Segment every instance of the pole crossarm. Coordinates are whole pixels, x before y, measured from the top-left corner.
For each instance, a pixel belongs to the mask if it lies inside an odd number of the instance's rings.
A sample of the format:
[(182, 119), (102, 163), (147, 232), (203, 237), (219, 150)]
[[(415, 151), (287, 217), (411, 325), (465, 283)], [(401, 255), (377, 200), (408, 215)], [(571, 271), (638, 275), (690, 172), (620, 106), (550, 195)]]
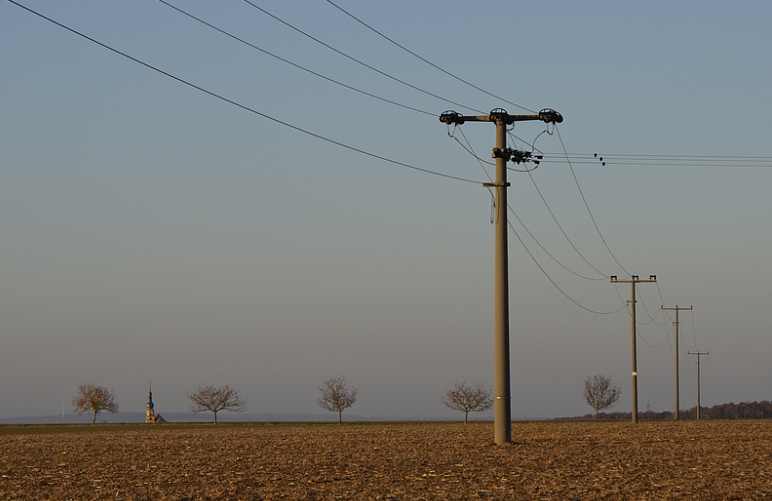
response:
[(675, 403), (674, 420), (680, 420), (680, 387), (679, 380), (680, 379), (679, 368), (679, 311), (692, 310), (693, 306), (687, 307), (680, 307), (677, 305), (674, 307), (665, 307), (662, 304), (661, 309), (664, 311), (670, 310), (676, 312), (676, 318), (674, 322), (675, 328)]
[(464, 116), (457, 112), (450, 110), (444, 112), (439, 116), (440, 121), (449, 125), (461, 125), (467, 122), (497, 122), (501, 121), (507, 125), (511, 125), (515, 122), (520, 121), (542, 121), (546, 123), (562, 123), (563, 119), (562, 115), (556, 111), (548, 108), (541, 110), (538, 114), (520, 115), (511, 115), (501, 108), (498, 108), (491, 111), (489, 115), (480, 115)]
[(610, 283), (633, 283), (631, 284), (640, 283), (653, 283), (657, 282), (656, 275), (650, 275), (650, 279), (639, 279), (639, 275), (632, 275), (630, 279), (618, 279), (616, 275), (610, 275)]
[(638, 418), (637, 365), (636, 336), (636, 310), (635, 287), (637, 283), (656, 283), (656, 275), (650, 275), (649, 279), (640, 279), (638, 275), (633, 275), (628, 279), (619, 280), (616, 275), (610, 275), (610, 283), (631, 283), (631, 299), (629, 302), (631, 306), (632, 330), (631, 342), (632, 346), (632, 423), (638, 423)]
[[(487, 115), (479, 115), (465, 116), (451, 110), (443, 112), (438, 119), (445, 124), (458, 126), (468, 122), (483, 122), (494, 123), (503, 130), (507, 126), (520, 121), (542, 121), (546, 123), (562, 123), (563, 119), (562, 115), (556, 111), (548, 108), (541, 110), (538, 114), (524, 115), (510, 115), (504, 109), (498, 108), (493, 110)], [(491, 158), (502, 159), (505, 163), (511, 161), (517, 164), (532, 162), (538, 166), (543, 158), (543, 155), (534, 155), (529, 151), (523, 151), (506, 147), (506, 141), (502, 140), (502, 145), (497, 144), (492, 151)], [(490, 183), (484, 185), (490, 187)]]

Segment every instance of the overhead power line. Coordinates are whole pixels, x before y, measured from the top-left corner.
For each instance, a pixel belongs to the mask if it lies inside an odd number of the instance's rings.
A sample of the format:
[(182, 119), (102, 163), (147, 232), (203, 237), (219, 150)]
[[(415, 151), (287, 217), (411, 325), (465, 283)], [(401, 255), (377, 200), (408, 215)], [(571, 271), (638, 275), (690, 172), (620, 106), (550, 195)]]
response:
[(68, 26), (38, 12), (13, 0), (7, 0), (11, 3), (49, 22), (123, 57), (185, 85), (208, 95), (244, 110), (301, 133), (360, 154), (410, 169), (450, 179), (477, 184), (483, 184), (479, 181), (443, 173), (415, 166), (364, 150), (310, 131), (273, 117), (257, 110), (197, 85), (150, 64), (88, 36)]
[(594, 226), (600, 238), (608, 252), (616, 263), (626, 274), (631, 275), (619, 261), (609, 247), (589, 207), (589, 205), (579, 183), (568, 155), (559, 130), (556, 123), (554, 130), (558, 133), (557, 134), (566, 159), (582, 199)]
[(445, 102), (479, 113), (485, 113), (482, 111), (471, 107), (448, 99), (409, 83), (394, 76), (346, 53), (328, 44), (273, 14), (255, 4), (249, 0), (243, 0), (246, 3), (275, 20), (319, 44), (348, 59), (381, 75), (412, 89)]
[[(532, 252), (528, 249), (523, 240), (512, 225), (511, 221), (507, 221), (510, 229), (521, 244), (525, 251), (548, 280), (564, 297), (580, 308), (588, 312), (600, 315), (608, 315), (616, 313), (626, 308), (626, 304), (615, 310), (609, 311), (600, 311), (594, 310), (583, 305), (573, 298), (560, 287), (541, 265), (536, 259)], [(513, 210), (512, 212), (521, 224), (522, 223)]]
[[(585, 276), (574, 271), (568, 267), (547, 250), (523, 222), (509, 203), (507, 208), (518, 221), (522, 227), (531, 238), (542, 250), (550, 258), (558, 265), (570, 273), (579, 278), (592, 281), (607, 279), (608, 276), (598, 279)], [(448, 135), (452, 138), (477, 161), (480, 167), (489, 180), (488, 184), (492, 184), (493, 180), (483, 164), (489, 163), (480, 158), (476, 153), (463, 131), (461, 127), (454, 127), (452, 134), (449, 130)], [(593, 313), (606, 314), (606, 312), (600, 312), (584, 307), (565, 293), (549, 276), (541, 266), (527, 247), (514, 228), (509, 221), (510, 228), (521, 243), (526, 251), (535, 263), (559, 291), (571, 301), (581, 308)], [(488, 190), (491, 195), (492, 201), (492, 207), (495, 207), (495, 196), (490, 186), (488, 186)], [(456, 130), (460, 133), (466, 142), (465, 146), (455, 135)], [(618, 310), (609, 313), (614, 313), (621, 310), (624, 306)]]
[(602, 272), (589, 262), (576, 246), (570, 238), (558, 220), (539, 188), (531, 172), (528, 172), (529, 178), (531, 179), (532, 183), (538, 194), (561, 233), (569, 243), (574, 250), (586, 264), (601, 276), (600, 278), (590, 279), (591, 280), (601, 280), (608, 279), (609, 275)]
[(772, 168), (772, 156), (714, 155), (679, 155), (657, 154), (625, 154), (613, 153), (609, 154), (589, 153), (562, 153), (544, 152), (543, 162), (602, 165), (603, 166), (626, 165), (671, 167), (722, 168)]
[(397, 106), (430, 116), (435, 116), (436, 113), (423, 110), (400, 103), (371, 93), (346, 84), (305, 67), (264, 49), (224, 30), (164, 0), (157, 0), (161, 3), (186, 16), (237, 41), (278, 60), (322, 79), (366, 96)]
[(370, 25), (352, 14), (330, 0), (326, 0), (334, 7), (365, 27), (388, 41), (409, 54), (447, 75), (489, 96), (517, 107), (523, 110), (533, 113), (537, 113), (536, 111), (522, 106), (490, 92), (448, 71), (404, 46), (387, 36)]

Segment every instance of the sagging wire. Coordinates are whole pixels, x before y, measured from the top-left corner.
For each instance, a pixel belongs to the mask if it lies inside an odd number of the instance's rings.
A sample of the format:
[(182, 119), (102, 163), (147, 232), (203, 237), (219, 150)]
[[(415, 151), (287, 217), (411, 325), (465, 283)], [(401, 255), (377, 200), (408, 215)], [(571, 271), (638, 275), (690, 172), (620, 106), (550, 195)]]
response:
[(585, 196), (581, 188), (570, 160), (557, 124), (554, 124), (554, 130), (557, 134), (566, 159), (576, 184), (589, 215), (601, 240), (609, 253), (616, 263), (623, 271), (629, 275), (631, 275), (622, 265), (613, 253), (607, 243), (590, 209)]
[(485, 112), (445, 98), (412, 84), (398, 78), (365, 62), (352, 56), (345, 52), (313, 36), (288, 22), (273, 14), (249, 0), (242, 0), (246, 3), (261, 12), (289, 28), (328, 49), (366, 68), (394, 81), (424, 94), (457, 106), (482, 114)]
[(534, 178), (529, 171), (529, 177), (533, 185), (543, 202), (553, 220), (570, 245), (583, 261), (602, 277), (598, 278), (592, 278), (589, 280), (604, 280), (609, 279), (609, 275), (604, 274), (589, 262), (578, 249), (567, 234), (544, 197)]
[[(451, 128), (449, 124), (447, 132), (449, 137), (453, 139), (466, 151), (474, 158), (475, 158), (488, 179), (492, 183), (493, 179), (483, 164), (493, 165), (492, 162), (487, 162), (481, 159), (475, 152), (473, 147), (461, 128), (455, 125)], [(545, 248), (522, 221), (512, 207), (508, 203), (508, 208), (510, 212), (518, 221), (523, 228), (537, 245), (541, 248), (543, 252), (553, 260), (558, 265), (568, 272), (580, 278), (588, 280), (601, 280), (608, 277), (599, 279), (584, 276), (572, 270), (561, 262)], [(496, 196), (490, 187), (486, 187), (491, 195), (491, 214), (490, 221), (492, 224), (496, 222)], [(466, 143), (465, 145), (455, 136), (457, 130), (460, 133)]]
[(570, 301), (582, 309), (591, 313), (605, 315), (613, 314), (618, 312), (625, 308), (625, 306), (613, 311), (605, 312), (596, 311), (586, 307), (577, 302), (558, 286), (554, 280), (549, 276), (541, 265), (537, 261), (513, 226), (511, 221), (507, 221), (510, 228), (520, 242), (526, 252), (540, 270), (545, 276), (560, 293)]
[(193, 83), (119, 50), (38, 12), (14, 0), (7, 0), (11, 3), (42, 19), (112, 52), (180, 83), (217, 99), (264, 118), (275, 123), (320, 140), (369, 157), (417, 171), (446, 178), (475, 184), (479, 184), (479, 181), (441, 173), (388, 158), (333, 139), (281, 120)]
[[(448, 136), (455, 140), (458, 144), (477, 160), (481, 168), (490, 182), (493, 182), (492, 178), (483, 164), (486, 163), (493, 164), (483, 160), (477, 155), (468, 139), (463, 132), (457, 125), (453, 125), (453, 133), (451, 133), (450, 125), (448, 125)], [(491, 208), (490, 221), (492, 225), (497, 221), (496, 200), (496, 196), (493, 192), (490, 186), (486, 186), (491, 196)], [(455, 135), (455, 131), (459, 131), (468, 145), (464, 145)]]
[[(464, 134), (462, 130), (457, 125), (453, 125), (453, 132), (451, 132), (451, 127), (449, 124), (447, 127), (447, 133), (449, 137), (453, 139), (464, 149), (473, 157), (482, 164), (486, 164), (491, 166), (495, 166), (495, 163), (478, 156), (471, 146), (471, 144)], [(455, 131), (457, 130), (460, 132), (467, 144), (468, 145), (464, 145), (455, 135)], [(490, 176), (488, 176), (489, 180), (492, 182)]]
[[(655, 282), (659, 296), (661, 301), (661, 305), (663, 305), (663, 307), (666, 303), (663, 298), (661, 290), (659, 286), (659, 282)], [(664, 310), (668, 317), (668, 319), (670, 319), (669, 312), (668, 314), (667, 310)]]
[(648, 343), (641, 333), (640, 329), (636, 328), (636, 333), (638, 338), (647, 346), (653, 349), (659, 348), (663, 344), (669, 339), (669, 336), (666, 331), (666, 335), (662, 342), (658, 344), (654, 345)]
[[(693, 314), (693, 310), (687, 310), (687, 314), (685, 320), (684, 318), (684, 322), (688, 320), (691, 320), (692, 324), (693, 327), (694, 325), (692, 315)], [(683, 357), (687, 360), (687, 364), (688, 362), (688, 354), (683, 342), (680, 347), (682, 351), (684, 351)], [(692, 375), (687, 376), (690, 378), (691, 376)]]
[[(675, 328), (673, 323), (665, 323), (664, 326), (665, 333), (668, 340), (671, 332), (671, 328)], [(668, 341), (668, 346), (670, 350), (672, 356), (674, 356), (674, 360), (677, 356), (677, 353), (674, 352), (673, 345), (669, 342)]]
[(636, 321), (640, 325), (647, 325), (651, 323), (658, 325), (665, 325), (665, 321), (661, 324), (656, 321), (656, 319), (663, 310), (659, 310), (657, 314), (653, 317), (652, 317), (645, 304), (643, 296), (639, 290), (636, 283), (636, 288), (637, 292), (636, 297), (638, 297), (643, 308), (646, 314), (650, 319), (648, 322), (644, 322)]
[[(679, 155), (657, 154), (616, 154), (580, 153), (572, 152), (568, 153), (574, 164), (588, 164), (606, 166), (626, 165), (649, 166), (677, 167), (722, 168), (772, 168), (772, 157), (764, 156), (716, 155)], [(544, 157), (549, 157), (552, 162), (567, 163), (564, 153), (547, 152)]]
[(414, 52), (392, 39), (357, 17), (342, 8), (330, 0), (326, 0), (333, 6), (370, 30), (416, 58), (455, 79), (475, 89), (499, 100), (506, 102), (531, 113), (536, 113), (536, 111), (526, 108), (518, 104), (496, 95), (478, 86), (471, 83), (452, 73)]
[(264, 49), (224, 30), (172, 4), (165, 0), (159, 0), (159, 2), (184, 15), (216, 31), (260, 52), (277, 60), (332, 83), (361, 94), (387, 103), (430, 116), (434, 116), (434, 113), (409, 106), (377, 95), (357, 88), (334, 79), (312, 70)]
[[(523, 228), (534, 241), (542, 250), (546, 254), (557, 264), (570, 273), (582, 279), (594, 281), (599, 279), (587, 277), (580, 274), (572, 270), (562, 263), (549, 252), (535, 237), (528, 228), (522, 221), (512, 208), (508, 204), (508, 207), (513, 216), (515, 217)], [(626, 306), (623, 305), (621, 309), (614, 312), (619, 311)]]
[[(540, 165), (541, 157), (538, 158), (535, 169), (525, 170), (520, 170), (509, 168), (509, 170), (528, 173), (530, 179), (533, 185), (553, 220), (565, 238), (576, 253), (587, 265), (600, 275), (600, 278), (581, 277), (590, 280), (605, 280), (610, 276), (602, 272), (589, 262), (585, 257), (578, 249), (566, 232), (560, 223), (541, 191), (531, 173)], [(546, 129), (537, 135), (533, 142), (529, 143), (520, 139), (523, 143), (528, 144), (531, 148), (531, 152), (536, 151), (540, 151), (535, 146), (536, 140), (545, 132), (551, 135), (554, 133), (549, 131), (549, 124)], [(511, 139), (516, 136), (508, 132)], [(552, 123), (554, 132), (554, 125)]]
[(692, 327), (694, 344), (695, 346), (695, 350), (697, 350), (697, 343), (696, 332), (695, 323), (693, 317), (694, 316), (692, 313)]

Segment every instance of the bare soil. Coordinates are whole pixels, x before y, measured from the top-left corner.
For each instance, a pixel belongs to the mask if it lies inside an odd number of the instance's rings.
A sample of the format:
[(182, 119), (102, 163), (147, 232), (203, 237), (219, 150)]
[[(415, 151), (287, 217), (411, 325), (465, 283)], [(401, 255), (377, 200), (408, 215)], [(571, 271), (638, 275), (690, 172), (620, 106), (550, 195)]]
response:
[(0, 499), (251, 500), (331, 500), (335, 499), (380, 500), (631, 500), (676, 499), (719, 500), (772, 499), (772, 421), (703, 421), (699, 422), (589, 423), (513, 423), (513, 444), (494, 446), (492, 423), (442, 423), (242, 425), (194, 426), (153, 425), (86, 427), (31, 427), (0, 431)]

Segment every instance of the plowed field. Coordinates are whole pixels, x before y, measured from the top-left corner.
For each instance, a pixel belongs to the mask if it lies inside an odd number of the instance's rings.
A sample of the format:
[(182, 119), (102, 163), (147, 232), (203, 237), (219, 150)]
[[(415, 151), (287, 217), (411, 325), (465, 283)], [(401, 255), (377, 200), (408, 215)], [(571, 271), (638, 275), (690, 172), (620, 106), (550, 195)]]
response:
[(405, 500), (515, 499), (520, 500), (627, 500), (682, 499), (709, 500), (772, 499), (772, 422), (704, 421), (699, 422), (585, 423), (513, 423), (513, 444), (494, 446), (492, 423), (435, 423), (275, 425), (264, 424), (201, 426), (158, 425), (0, 428), (0, 499), (255, 500), (263, 499), (318, 500), (346, 499)]

